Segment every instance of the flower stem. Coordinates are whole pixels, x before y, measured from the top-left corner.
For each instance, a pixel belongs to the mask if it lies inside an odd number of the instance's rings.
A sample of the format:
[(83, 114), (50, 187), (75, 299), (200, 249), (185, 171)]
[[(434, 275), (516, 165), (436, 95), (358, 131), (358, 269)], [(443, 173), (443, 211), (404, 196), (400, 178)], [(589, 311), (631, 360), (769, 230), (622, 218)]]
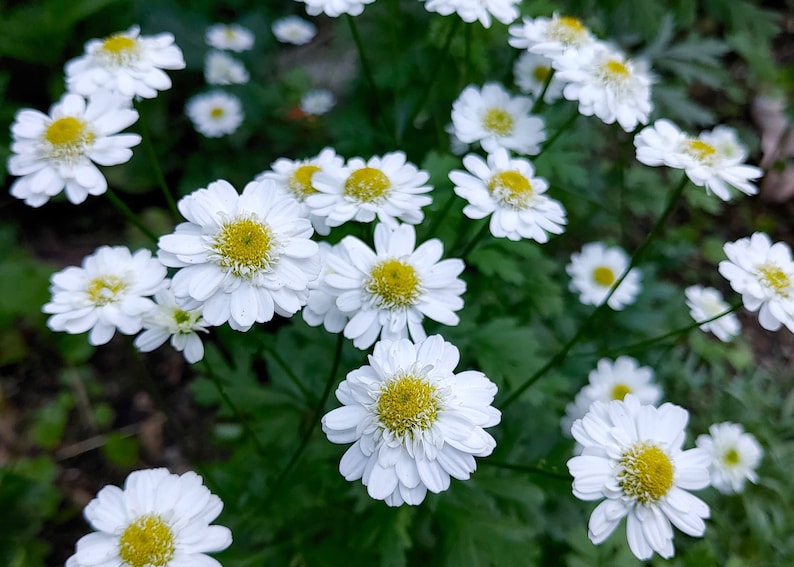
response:
[(174, 219), (179, 219), (181, 216), (178, 210), (176, 203), (168, 186), (151, 140), (151, 134), (146, 121), (143, 106), (139, 101), (135, 105), (140, 117), (141, 134), (144, 148), (146, 153), (156, 180), (164, 196), (169, 209)]
[(539, 153), (534, 156), (534, 159), (536, 159), (544, 152), (549, 149), (554, 142), (574, 123), (579, 116), (578, 108), (569, 116), (569, 117), (563, 125), (557, 130), (553, 136), (542, 143)]
[(548, 73), (545, 79), (540, 93), (534, 102), (532, 108), (531, 106), (530, 114), (536, 114), (542, 109), (545, 104), (544, 98), (546, 93), (553, 78), (555, 70), (554, 68), (550, 68)]
[(423, 240), (427, 240), (433, 237), (433, 236), (443, 220), (450, 211), (455, 200), (456, 194), (452, 190), (448, 199), (440, 211), (435, 216)]
[(665, 209), (644, 240), (631, 257), (628, 267), (618, 279), (604, 299), (582, 322), (575, 333), (546, 363), (510, 394), (500, 406), (503, 411), (516, 400), (528, 388), (553, 368), (562, 362), (570, 350), (587, 331), (589, 326), (606, 307), (609, 300), (616, 291), (632, 269), (638, 264), (650, 244), (656, 237), (674, 209), (688, 181), (685, 174), (679, 183), (671, 192)]
[(484, 235), (488, 232), (489, 226), (489, 222), (486, 221), (472, 239), (468, 243), (459, 255), (458, 257), (464, 260), (468, 255), (477, 245), (482, 239)]
[(106, 192), (108, 198), (116, 208), (127, 220), (133, 224), (148, 238), (156, 245), (158, 241), (158, 238), (138, 217), (109, 187)]
[(263, 341), (262, 342), (262, 347), (274, 360), (282, 369), (290, 380), (300, 391), (307, 403), (313, 399), (313, 395), (309, 390), (300, 380), (291, 368), (275, 349), (272, 348)]
[(526, 465), (495, 461), (491, 459), (481, 459), (480, 463), (498, 468), (517, 471), (537, 475), (543, 476), (557, 480), (568, 482), (572, 481), (570, 475), (561, 473), (538, 466)]

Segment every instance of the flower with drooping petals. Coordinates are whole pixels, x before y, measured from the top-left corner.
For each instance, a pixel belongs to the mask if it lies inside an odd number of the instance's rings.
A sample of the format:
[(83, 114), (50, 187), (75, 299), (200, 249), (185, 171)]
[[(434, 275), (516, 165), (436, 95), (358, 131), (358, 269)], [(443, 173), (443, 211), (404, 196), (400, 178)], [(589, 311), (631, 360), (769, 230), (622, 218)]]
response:
[(753, 435), (745, 432), (742, 425), (729, 422), (712, 424), (709, 428), (709, 435), (700, 435), (696, 440), (696, 445), (707, 452), (711, 458), (710, 472), (711, 476), (711, 485), (723, 494), (742, 493), (746, 479), (753, 483), (758, 483), (758, 476), (756, 470), (763, 456), (763, 449)]
[(709, 320), (723, 313), (726, 313), (717, 319), (700, 325), (700, 329), (705, 332), (711, 332), (723, 342), (727, 342), (739, 334), (741, 330), (741, 325), (735, 314), (729, 312), (731, 306), (725, 302), (721, 293), (714, 288), (695, 285), (685, 289), (686, 303), (690, 310), (690, 315), (696, 322)]

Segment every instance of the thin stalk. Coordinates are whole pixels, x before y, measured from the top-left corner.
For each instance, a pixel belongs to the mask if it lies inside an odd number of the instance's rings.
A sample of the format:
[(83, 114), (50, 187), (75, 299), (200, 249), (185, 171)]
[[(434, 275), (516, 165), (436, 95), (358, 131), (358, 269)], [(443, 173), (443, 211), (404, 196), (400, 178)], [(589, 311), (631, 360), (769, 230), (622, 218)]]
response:
[(427, 240), (431, 238), (451, 209), (457, 195), (452, 191), (449, 198), (440, 211), (434, 218), (425, 236), (424, 240)]
[(544, 98), (547, 91), (551, 82), (555, 72), (555, 68), (550, 68), (548, 73), (545, 79), (540, 93), (534, 102), (532, 108), (531, 106), (530, 114), (536, 114), (542, 109), (545, 104)]
[(579, 116), (578, 108), (569, 116), (569, 117), (563, 125), (557, 130), (553, 136), (542, 143), (540, 149), (539, 153), (532, 159), (536, 159), (544, 152), (574, 123)]
[(468, 255), (477, 245), (482, 239), (484, 235), (488, 232), (489, 226), (489, 222), (485, 222), (479, 230), (475, 235), (468, 243), (459, 255), (458, 257), (464, 260)]
[(138, 217), (109, 187), (106, 192), (108, 198), (116, 208), (127, 220), (133, 224), (148, 238), (156, 245), (158, 241), (158, 238)]
[(135, 105), (140, 117), (139, 122), (140, 123), (143, 146), (148, 158), (157, 183), (162, 191), (168, 207), (174, 219), (180, 219), (181, 217), (174, 199), (165, 179), (164, 175), (155, 151), (151, 138), (151, 134), (147, 124), (142, 104), (138, 103)]
[(497, 461), (490, 459), (483, 459), (478, 462), (488, 466), (532, 474), (567, 482), (571, 482), (571, 478), (570, 475), (560, 473), (548, 470), (538, 466), (517, 464)]
[(313, 399), (313, 395), (309, 390), (300, 380), (292, 369), (275, 349), (271, 348), (263, 342), (262, 347), (275, 361), (282, 369), (290, 380), (300, 391), (307, 402), (311, 401)]

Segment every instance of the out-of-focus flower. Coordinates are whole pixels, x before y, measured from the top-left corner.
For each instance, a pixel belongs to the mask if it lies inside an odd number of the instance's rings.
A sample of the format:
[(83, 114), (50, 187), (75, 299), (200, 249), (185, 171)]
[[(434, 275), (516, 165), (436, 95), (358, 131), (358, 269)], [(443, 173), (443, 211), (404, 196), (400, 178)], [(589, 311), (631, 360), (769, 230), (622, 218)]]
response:
[(763, 456), (763, 450), (753, 435), (745, 432), (742, 425), (728, 422), (710, 425), (708, 435), (700, 435), (696, 440), (696, 446), (708, 452), (711, 458), (710, 472), (711, 476), (711, 485), (723, 494), (739, 493), (743, 491), (746, 479), (753, 483), (758, 483), (758, 477), (755, 471)]
[(249, 81), (250, 77), (243, 63), (224, 52), (216, 50), (210, 50), (205, 57), (204, 75), (206, 82), (211, 85), (245, 84)]
[(306, 115), (317, 116), (328, 113), (336, 104), (336, 99), (332, 92), (326, 89), (315, 89), (304, 94), (300, 103), (300, 108)]
[(471, 23), (478, 21), (486, 28), (490, 28), (492, 21), (492, 16), (503, 24), (510, 24), (520, 15), (517, 6), (521, 0), (422, 0), (428, 11), (438, 13), (445, 16), (455, 13), (466, 23)]
[[(629, 266), (629, 259), (625, 252), (619, 247), (608, 247), (600, 242), (595, 242), (584, 245), (581, 252), (572, 254), (571, 261), (566, 267), (567, 272), (571, 277), (570, 290), (579, 294), (579, 298), (582, 303), (588, 305), (600, 305)], [(620, 310), (634, 302), (641, 288), (640, 284), (641, 273), (634, 267), (624, 279), (608, 301), (608, 306), (613, 309)]]
[(244, 115), (239, 98), (231, 94), (221, 91), (213, 91), (193, 96), (187, 103), (185, 110), (197, 131), (206, 137), (221, 137), (235, 132), (243, 121)]
[[(704, 321), (726, 312), (730, 309), (730, 305), (724, 300), (722, 295), (717, 289), (695, 285), (685, 289), (686, 303), (690, 310), (691, 317), (696, 321)], [(740, 333), (741, 327), (739, 320), (734, 313), (729, 313), (713, 321), (700, 325), (700, 329), (705, 332), (711, 332), (723, 342), (727, 342)]]
[(289, 16), (276, 20), (272, 25), (272, 32), (278, 41), (295, 45), (303, 45), (309, 43), (315, 36), (317, 32), (316, 26), (311, 22), (297, 16)]
[(210, 46), (216, 49), (238, 52), (249, 51), (253, 46), (255, 41), (255, 37), (252, 31), (238, 24), (226, 24), (218, 23), (208, 27), (205, 33), (205, 42)]

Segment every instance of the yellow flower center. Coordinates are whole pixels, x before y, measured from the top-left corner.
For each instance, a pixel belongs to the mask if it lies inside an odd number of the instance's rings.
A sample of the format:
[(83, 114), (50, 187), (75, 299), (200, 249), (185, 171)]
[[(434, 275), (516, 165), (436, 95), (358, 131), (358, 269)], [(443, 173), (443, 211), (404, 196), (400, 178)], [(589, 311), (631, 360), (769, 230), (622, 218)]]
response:
[(541, 65), (536, 65), (533, 70), (533, 77), (539, 82), (544, 83), (547, 79), (551, 72), (551, 68), (547, 66)]
[(379, 169), (368, 167), (364, 167), (351, 173), (345, 182), (344, 187), (344, 194), (353, 198), (361, 202), (372, 203), (380, 201), (387, 196), (391, 186), (391, 182), (387, 176)]
[(725, 452), (722, 459), (724, 464), (730, 467), (733, 467), (739, 464), (741, 460), (740, 454), (738, 452), (735, 448), (731, 448)]
[(251, 278), (260, 272), (269, 270), (276, 260), (276, 239), (270, 228), (265, 224), (252, 218), (243, 217), (224, 224), (216, 236), (212, 249), (217, 255), (216, 260), (221, 267), (241, 278)]
[(138, 518), (125, 529), (119, 540), (119, 557), (125, 564), (131, 567), (165, 567), (173, 557), (175, 552), (175, 540), (173, 531), (162, 519), (159, 515), (145, 515)]
[(611, 268), (604, 266), (597, 266), (593, 271), (592, 276), (594, 281), (599, 285), (605, 287), (610, 287), (616, 282), (616, 278), (615, 274)]
[(395, 309), (413, 306), (421, 291), (420, 280), (414, 267), (407, 263), (396, 259), (387, 259), (375, 265), (364, 288), (376, 299), (377, 306)]
[(690, 139), (685, 141), (684, 151), (691, 156), (701, 162), (707, 163), (716, 153), (716, 148), (713, 146), (699, 139)]
[(105, 39), (102, 43), (101, 49), (104, 55), (112, 62), (118, 64), (125, 63), (131, 59), (137, 46), (136, 39), (120, 34), (116, 34)]
[(387, 382), (382, 387), (376, 410), (381, 424), (396, 436), (401, 437), (407, 435), (412, 438), (416, 432), (429, 429), (436, 419), (439, 411), (439, 403), (436, 393), (436, 387), (419, 377), (409, 374), (405, 374)]
[(211, 117), (216, 119), (222, 117), (225, 113), (223, 108), (221, 107), (213, 107), (210, 112)]
[(628, 78), (631, 74), (627, 66), (622, 62), (615, 59), (610, 59), (601, 65), (601, 70), (605, 78), (609, 80), (615, 80), (619, 81)]
[(523, 209), (528, 205), (532, 198), (534, 193), (533, 188), (529, 180), (522, 174), (518, 171), (512, 170), (498, 173), (492, 176), (487, 185), (490, 192), (500, 203), (511, 206), (518, 209)]
[(309, 195), (318, 192), (312, 184), (312, 178), (314, 174), (321, 169), (318, 165), (306, 164), (298, 167), (293, 173), (287, 182), (288, 187), (297, 198), (302, 201)]
[(514, 126), (514, 122), (513, 118), (506, 110), (499, 108), (490, 108), (485, 113), (482, 120), (483, 126), (485, 129), (500, 136), (506, 136), (512, 133)]
[(87, 288), (87, 294), (90, 302), (97, 306), (103, 306), (113, 302), (117, 301), (119, 294), (127, 288), (126, 284), (120, 277), (110, 275), (99, 276), (91, 280)]
[(618, 383), (613, 386), (611, 396), (613, 400), (623, 400), (627, 394), (633, 393), (630, 387), (622, 383)]
[(564, 44), (568, 45), (576, 42), (580, 37), (586, 33), (586, 27), (577, 18), (569, 17), (562, 17), (550, 22), (547, 30), (547, 34), (550, 39), (559, 41)]
[(623, 453), (618, 464), (620, 471), (617, 476), (621, 487), (624, 493), (643, 504), (655, 503), (667, 494), (673, 484), (674, 472), (673, 464), (667, 454), (659, 446), (642, 443), (638, 443)]
[(235, 39), (236, 35), (234, 28), (230, 26), (226, 26), (224, 29), (224, 34), (227, 39), (231, 40)]
[(44, 134), (44, 139), (51, 144), (50, 157), (57, 159), (67, 159), (74, 158), (83, 153), (87, 145), (93, 144), (94, 138), (94, 134), (88, 130), (87, 124), (81, 120), (71, 116), (67, 116), (55, 120), (49, 124)]
[(758, 269), (765, 285), (771, 288), (777, 293), (785, 297), (788, 297), (788, 289), (792, 283), (789, 277), (781, 268), (774, 264), (765, 264)]

